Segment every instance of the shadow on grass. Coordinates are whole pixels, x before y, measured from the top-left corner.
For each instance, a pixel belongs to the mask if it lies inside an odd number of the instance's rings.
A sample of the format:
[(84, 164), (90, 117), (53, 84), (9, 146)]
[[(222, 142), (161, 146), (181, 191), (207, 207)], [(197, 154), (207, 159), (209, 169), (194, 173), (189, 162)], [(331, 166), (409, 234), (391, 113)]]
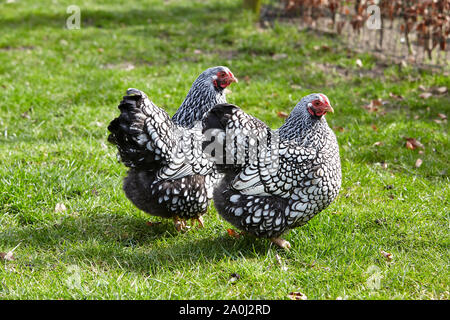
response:
[[(178, 233), (170, 220), (165, 220), (161, 223), (150, 227), (146, 223), (147, 219), (107, 214), (93, 214), (88, 216), (72, 217), (66, 216), (56, 223), (39, 226), (32, 224), (17, 228), (12, 228), (0, 234), (0, 242), (7, 247), (13, 247), (20, 243), (24, 247), (33, 248), (33, 252), (53, 252), (52, 256), (64, 263), (79, 263), (79, 261), (88, 261), (111, 268), (120, 268), (135, 272), (146, 274), (153, 274), (164, 268), (179, 268), (191, 263), (210, 264), (225, 258), (233, 260), (256, 255), (265, 255), (271, 244), (266, 240), (253, 238), (249, 236), (235, 239), (228, 236), (225, 229), (217, 229), (217, 231), (192, 229), (184, 233)], [(17, 261), (29, 265), (35, 265), (34, 261), (28, 261), (17, 259)], [(49, 259), (44, 257), (39, 259)]]

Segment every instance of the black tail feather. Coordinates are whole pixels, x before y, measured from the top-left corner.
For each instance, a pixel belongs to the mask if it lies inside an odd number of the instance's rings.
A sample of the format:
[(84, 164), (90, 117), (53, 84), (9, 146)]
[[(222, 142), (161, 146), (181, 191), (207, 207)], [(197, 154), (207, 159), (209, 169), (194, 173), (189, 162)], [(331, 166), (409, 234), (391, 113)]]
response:
[(203, 119), (203, 134), (208, 130), (213, 129), (220, 129), (218, 130), (226, 131), (227, 124), (230, 119), (232, 115), (232, 110), (238, 108), (237, 106), (230, 104), (218, 104), (211, 109), (205, 116)]
[[(218, 104), (211, 109), (204, 117), (202, 123), (203, 128), (202, 131), (206, 140), (203, 144), (203, 151), (211, 154), (211, 159), (214, 161), (219, 172), (235, 172), (241, 166), (237, 166), (236, 163), (228, 163), (231, 161), (227, 157), (227, 143), (226, 136), (229, 122), (232, 116), (233, 110), (238, 108), (237, 106), (230, 104)], [(214, 137), (214, 141), (208, 141), (209, 137)], [(212, 144), (215, 145), (213, 149), (207, 147)]]
[(141, 135), (147, 135), (145, 128), (145, 120), (146, 116), (142, 110), (144, 96), (137, 94), (125, 96), (118, 107), (121, 113), (118, 117), (111, 121), (108, 127), (110, 134), (108, 137), (109, 142), (116, 145), (122, 162), (127, 166), (134, 168), (138, 167), (144, 169), (151, 169), (155, 168), (155, 155), (149, 153), (145, 143), (141, 142), (144, 140)]

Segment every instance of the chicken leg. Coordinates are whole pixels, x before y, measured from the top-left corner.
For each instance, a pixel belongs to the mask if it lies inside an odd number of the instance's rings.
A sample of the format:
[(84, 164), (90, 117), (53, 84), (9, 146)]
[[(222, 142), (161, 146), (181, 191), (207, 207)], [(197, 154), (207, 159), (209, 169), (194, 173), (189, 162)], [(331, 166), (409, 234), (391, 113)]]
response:
[(277, 238), (279, 237), (275, 238), (271, 238), (270, 240), (278, 246), (283, 249), (287, 250), (291, 248), (291, 246), (289, 242), (281, 238)]

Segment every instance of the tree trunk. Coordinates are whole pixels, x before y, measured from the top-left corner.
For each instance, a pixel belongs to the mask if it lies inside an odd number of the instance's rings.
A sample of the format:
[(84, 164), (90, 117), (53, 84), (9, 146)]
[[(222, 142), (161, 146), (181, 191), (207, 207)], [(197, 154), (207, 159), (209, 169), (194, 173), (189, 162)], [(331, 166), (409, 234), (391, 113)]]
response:
[(261, 4), (262, 0), (243, 0), (243, 6), (245, 9), (249, 9), (259, 16), (260, 12)]

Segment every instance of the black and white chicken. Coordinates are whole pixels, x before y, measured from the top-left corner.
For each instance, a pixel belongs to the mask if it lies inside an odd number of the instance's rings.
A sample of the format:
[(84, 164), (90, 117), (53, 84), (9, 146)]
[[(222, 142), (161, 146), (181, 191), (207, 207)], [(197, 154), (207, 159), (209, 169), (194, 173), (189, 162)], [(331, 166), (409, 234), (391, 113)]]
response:
[(108, 127), (110, 134), (107, 140), (116, 145), (118, 150), (118, 156), (125, 165), (130, 168), (124, 180), (123, 188), (126, 195), (136, 207), (152, 215), (174, 219), (176, 229), (180, 231), (186, 227), (186, 219), (195, 219), (203, 226), (202, 216), (207, 210), (214, 186), (219, 180), (219, 173), (211, 168), (212, 164), (202, 154), (201, 146), (190, 145), (191, 141), (201, 141), (201, 120), (206, 112), (217, 104), (226, 103), (226, 88), (237, 80), (227, 67), (217, 66), (206, 70), (195, 80), (184, 101), (172, 118), (163, 110), (155, 105), (142, 91), (135, 89), (128, 89), (119, 106), (120, 116), (111, 121)]
[(303, 97), (280, 128), (274, 131), (261, 121), (247, 114), (236, 106), (228, 104), (217, 105), (208, 112), (203, 120), (203, 132), (216, 131), (214, 135), (222, 145), (214, 149), (214, 153), (210, 154), (215, 162), (219, 171), (225, 173), (224, 177), (215, 189), (213, 197), (216, 209), (223, 218), (239, 229), (259, 237), (269, 238), (280, 247), (289, 248), (290, 243), (279, 236), (288, 230), (305, 224), (318, 213), (326, 208), (338, 195), (341, 184), (341, 169), (338, 142), (335, 135), (328, 125), (324, 116), (328, 112), (334, 112), (326, 95), (318, 93)]

